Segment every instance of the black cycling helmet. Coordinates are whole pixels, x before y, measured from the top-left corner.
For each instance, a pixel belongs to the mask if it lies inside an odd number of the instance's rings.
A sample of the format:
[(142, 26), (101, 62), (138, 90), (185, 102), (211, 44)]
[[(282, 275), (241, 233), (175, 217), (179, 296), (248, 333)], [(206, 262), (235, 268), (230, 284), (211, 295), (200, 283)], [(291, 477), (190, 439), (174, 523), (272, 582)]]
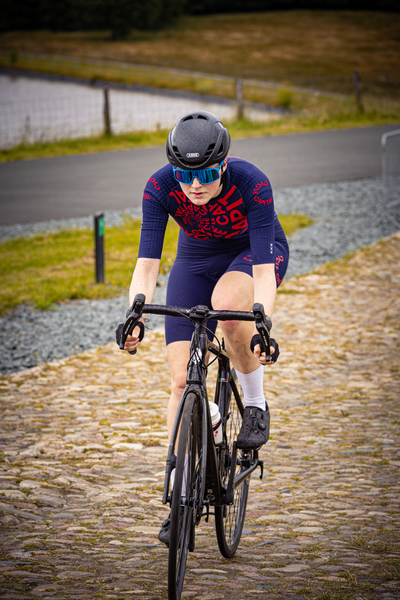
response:
[(224, 127), (220, 119), (212, 113), (205, 111), (199, 111), (188, 113), (178, 120), (173, 130), (169, 133), (166, 145), (166, 151), (169, 162), (175, 167), (186, 169), (203, 169), (222, 162), (226, 157), (228, 153), (231, 141), (228, 130)]

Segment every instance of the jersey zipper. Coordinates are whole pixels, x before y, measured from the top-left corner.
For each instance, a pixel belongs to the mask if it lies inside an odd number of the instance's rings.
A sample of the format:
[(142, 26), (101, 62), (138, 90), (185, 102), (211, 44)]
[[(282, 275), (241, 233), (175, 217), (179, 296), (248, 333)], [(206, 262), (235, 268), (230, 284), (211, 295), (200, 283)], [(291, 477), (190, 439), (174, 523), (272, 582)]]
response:
[(213, 238), (215, 237), (213, 233), (213, 229), (212, 224), (211, 217), (208, 205), (206, 205), (208, 217), (210, 226), (210, 230)]

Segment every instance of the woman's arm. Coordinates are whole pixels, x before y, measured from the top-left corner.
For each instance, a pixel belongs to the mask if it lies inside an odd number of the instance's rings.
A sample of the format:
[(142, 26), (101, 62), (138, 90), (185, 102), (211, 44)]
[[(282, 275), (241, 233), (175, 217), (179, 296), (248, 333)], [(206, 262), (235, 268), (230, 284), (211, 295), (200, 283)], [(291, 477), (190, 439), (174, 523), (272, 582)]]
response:
[[(272, 320), (276, 296), (277, 284), (276, 286), (275, 267), (274, 263), (266, 264), (253, 265), (254, 295), (254, 302), (263, 304), (265, 315), (268, 315)], [(261, 350), (258, 344), (254, 349), (254, 354), (259, 360), (263, 364), (272, 364), (272, 360), (268, 363), (265, 360), (265, 354), (261, 355)], [(272, 345), (270, 349), (271, 355), (274, 351)], [(257, 332), (256, 328), (254, 328), (254, 334), (258, 333)]]
[[(136, 294), (141, 293), (145, 295), (146, 303), (149, 304), (152, 302), (154, 295), (159, 271), (160, 259), (138, 258), (136, 266), (132, 278), (129, 294), (130, 306), (133, 302)], [(125, 343), (124, 349), (130, 352), (136, 349), (140, 345), (139, 336), (140, 329), (137, 326), (130, 337), (129, 335)]]
[(266, 264), (253, 265), (254, 295), (254, 302), (263, 304), (265, 313), (267, 315), (272, 319), (274, 308), (277, 288), (274, 263)]
[(136, 294), (141, 293), (145, 295), (147, 304), (151, 304), (154, 296), (159, 271), (160, 259), (138, 258), (136, 266), (134, 270), (130, 287), (129, 296), (130, 306), (132, 304)]

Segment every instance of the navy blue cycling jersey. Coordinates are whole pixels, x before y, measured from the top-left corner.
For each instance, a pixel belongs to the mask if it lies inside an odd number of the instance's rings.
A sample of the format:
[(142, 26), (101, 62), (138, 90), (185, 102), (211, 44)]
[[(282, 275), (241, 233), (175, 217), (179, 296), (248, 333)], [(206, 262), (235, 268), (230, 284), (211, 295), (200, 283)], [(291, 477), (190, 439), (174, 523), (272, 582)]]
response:
[(226, 171), (223, 177), (223, 188), (219, 196), (212, 199), (204, 206), (196, 206), (185, 196), (178, 182), (174, 179), (172, 166), (168, 164), (153, 175), (148, 181), (144, 191), (143, 202), (143, 216), (139, 252), (139, 258), (161, 258), (165, 229), (170, 214), (189, 238), (200, 241), (202, 247), (216, 252), (237, 247), (251, 246), (252, 265), (271, 263), (275, 262), (275, 241), (287, 245), (286, 238), (275, 212), (272, 191), (269, 180), (257, 167), (242, 159), (234, 157), (229, 157)]

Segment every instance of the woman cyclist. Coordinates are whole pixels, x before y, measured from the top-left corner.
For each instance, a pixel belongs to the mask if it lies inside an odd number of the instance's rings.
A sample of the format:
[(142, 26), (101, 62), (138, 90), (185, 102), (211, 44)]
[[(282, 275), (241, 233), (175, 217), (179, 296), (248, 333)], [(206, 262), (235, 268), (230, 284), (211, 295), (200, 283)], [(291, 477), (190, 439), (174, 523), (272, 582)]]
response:
[[(231, 135), (214, 113), (199, 111), (184, 115), (169, 134), (165, 148), (169, 163), (148, 179), (143, 198), (143, 215), (138, 259), (130, 287), (130, 303), (138, 293), (144, 294), (148, 303), (152, 302), (158, 276), (165, 229), (170, 214), (180, 226), (177, 255), (169, 276), (166, 303), (175, 306), (190, 307), (201, 304), (219, 310), (251, 311), (255, 302), (263, 304), (266, 314), (272, 317), (277, 289), (285, 274), (288, 264), (289, 252), (287, 240), (275, 213), (271, 187), (268, 179), (258, 168), (244, 160), (228, 156)], [(268, 441), (270, 416), (263, 390), (263, 365), (275, 362), (279, 353), (278, 345), (272, 340), (271, 361), (266, 363), (265, 354), (261, 355), (254, 323), (242, 321), (220, 322), (227, 352), (234, 366), (243, 391), (244, 411), (243, 424), (236, 443), (242, 448), (258, 448)], [(167, 422), (170, 435), (179, 401), (186, 383), (186, 369), (193, 326), (187, 319), (165, 318), (165, 332), (168, 356), (171, 370), (171, 396), (168, 406)], [(126, 340), (125, 350), (132, 351), (138, 348), (144, 332), (144, 319)], [(168, 518), (163, 524), (159, 539), (168, 545), (170, 524)], [(216, 322), (210, 321), (207, 326), (215, 333)]]

